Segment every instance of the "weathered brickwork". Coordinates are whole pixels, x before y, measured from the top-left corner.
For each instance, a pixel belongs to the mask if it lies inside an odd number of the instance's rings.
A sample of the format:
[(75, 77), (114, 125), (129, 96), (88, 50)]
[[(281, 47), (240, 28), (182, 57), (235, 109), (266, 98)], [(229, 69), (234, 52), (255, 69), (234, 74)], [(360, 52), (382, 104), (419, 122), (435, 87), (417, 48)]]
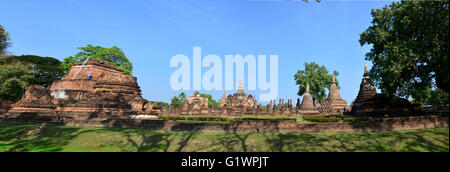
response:
[(411, 104), (408, 100), (400, 98), (393, 100), (389, 98), (382, 94), (377, 93), (375, 88), (370, 79), (367, 67), (365, 67), (364, 72), (363, 78), (360, 85), (360, 89), (357, 96), (353, 104), (351, 111), (352, 114), (361, 115), (379, 116), (386, 115), (395, 116), (407, 114), (421, 114), (421, 109), (419, 105)]
[(66, 119), (59, 116), (29, 116), (26, 118), (9, 118), (5, 119), (0, 117), (0, 121), (16, 123), (39, 124), (52, 124), (57, 125), (80, 126), (114, 127), (121, 128), (140, 128), (160, 130), (187, 131), (203, 131), (226, 132), (362, 132), (385, 131), (399, 130), (418, 129), (431, 128), (448, 127), (449, 120), (448, 117), (426, 116), (405, 117), (395, 118), (378, 118), (370, 121), (348, 122), (311, 123), (309, 124), (298, 124), (295, 120), (277, 121), (249, 120), (247, 121), (234, 121), (228, 124), (206, 123), (188, 123), (176, 121), (156, 120), (144, 120), (122, 119), (107, 119), (103, 120), (99, 119)]
[(26, 92), (20, 101), (14, 104), (12, 108), (3, 115), (3, 118), (17, 118), (23, 120), (39, 117), (40, 119), (65, 120), (74, 120), (97, 119), (103, 120), (108, 119), (117, 119), (121, 118), (126, 119), (132, 116), (160, 114), (160, 112), (153, 108), (153, 103), (142, 98), (141, 91), (138, 85), (135, 77), (122, 74), (123, 71), (106, 62), (95, 60), (90, 60), (84, 65), (81, 63), (74, 63), (69, 74), (60, 80), (53, 83), (48, 90), (39, 86), (31, 86), (27, 88)]

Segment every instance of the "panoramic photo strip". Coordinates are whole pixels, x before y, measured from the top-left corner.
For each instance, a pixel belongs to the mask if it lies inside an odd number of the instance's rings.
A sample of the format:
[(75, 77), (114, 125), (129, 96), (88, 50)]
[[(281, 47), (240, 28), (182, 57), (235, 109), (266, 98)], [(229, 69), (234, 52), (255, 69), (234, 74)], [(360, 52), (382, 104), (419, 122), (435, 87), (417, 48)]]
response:
[(287, 157), (277, 152), (449, 152), (449, 61), (449, 0), (191, 0), (130, 0), (126, 1), (84, 0), (1, 0), (0, 5), (0, 152), (182, 152), (175, 155), (157, 155), (153, 161), (158, 165), (158, 158), (167, 159), (171, 167), (183, 169), (209, 169), (228, 168), (277, 169), (279, 161)]

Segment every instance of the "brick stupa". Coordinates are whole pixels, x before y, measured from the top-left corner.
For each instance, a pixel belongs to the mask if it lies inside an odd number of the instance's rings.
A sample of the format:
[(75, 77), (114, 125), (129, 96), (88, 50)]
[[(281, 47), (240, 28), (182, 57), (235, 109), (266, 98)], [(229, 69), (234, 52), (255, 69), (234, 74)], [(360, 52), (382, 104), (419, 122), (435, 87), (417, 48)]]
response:
[(374, 85), (371, 83), (370, 78), (368, 72), (367, 66), (365, 66), (363, 77), (363, 78), (360, 85), (360, 89), (358, 93), (357, 97), (353, 103), (351, 112), (355, 114), (364, 114), (365, 108), (374, 104), (373, 100), (372, 102), (373, 97), (377, 94)]
[(135, 77), (128, 75), (124, 75), (122, 70), (113, 65), (103, 61), (95, 60), (90, 60), (83, 63), (74, 63), (68, 75), (57, 81), (53, 82), (49, 89), (43, 88), (39, 86), (30, 86), (20, 101), (13, 105), (13, 108), (6, 113), (4, 118), (17, 119), (26, 119), (30, 122), (37, 119), (47, 119), (52, 122), (60, 122), (60, 121), (77, 123), (90, 122), (98, 122), (110, 119), (116, 119), (129, 118), (130, 116), (147, 115), (153, 115), (159, 113), (153, 109), (153, 103), (142, 98), (140, 88)]
[(349, 108), (346, 101), (342, 99), (340, 95), (339, 90), (336, 85), (335, 75), (333, 73), (332, 83), (330, 87), (329, 94), (326, 100), (320, 104), (320, 106), (318, 109), (321, 114), (332, 114), (336, 113), (341, 114), (346, 111), (350, 109)]
[(319, 114), (319, 112), (314, 106), (311, 95), (310, 94), (309, 84), (307, 84), (306, 89), (306, 91), (304, 95), (303, 96), (303, 100), (299, 108), (299, 113), (303, 115), (315, 115)]
[(351, 113), (357, 115), (383, 116), (387, 115), (394, 116), (399, 116), (407, 114), (409, 115), (414, 114), (421, 114), (420, 106), (412, 104), (406, 99), (396, 97), (395, 99), (389, 98), (383, 94), (377, 93), (375, 88), (373, 84), (370, 79), (368, 71), (367, 66), (365, 66), (363, 77), (360, 85), (360, 89), (358, 94), (352, 106)]

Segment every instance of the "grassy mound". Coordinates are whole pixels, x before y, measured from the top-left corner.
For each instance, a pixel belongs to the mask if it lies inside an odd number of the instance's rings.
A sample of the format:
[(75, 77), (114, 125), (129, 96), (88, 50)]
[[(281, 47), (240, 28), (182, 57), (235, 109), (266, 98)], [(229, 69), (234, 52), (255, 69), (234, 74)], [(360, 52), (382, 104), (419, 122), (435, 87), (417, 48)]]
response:
[(198, 151), (202, 152), (217, 151), (229, 151), (233, 152), (252, 151), (272, 152), (325, 151), (380, 151), (384, 152), (397, 151), (418, 151), (449, 152), (449, 128), (442, 128), (400, 131), (341, 133), (335, 132), (313, 133), (240, 133), (200, 132), (188, 132), (117, 128), (83, 127), (53, 126), (12, 124), (0, 123), (0, 152), (7, 151), (49, 152), (62, 151), (84, 151), (154, 151), (158, 152), (165, 151), (173, 152), (180, 151)]

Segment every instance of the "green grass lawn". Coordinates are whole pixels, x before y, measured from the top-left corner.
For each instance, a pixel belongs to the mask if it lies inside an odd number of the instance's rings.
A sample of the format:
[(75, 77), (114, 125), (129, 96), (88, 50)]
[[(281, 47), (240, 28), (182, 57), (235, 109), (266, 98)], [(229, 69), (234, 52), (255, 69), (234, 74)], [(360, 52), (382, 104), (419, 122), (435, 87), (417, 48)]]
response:
[(379, 152), (402, 151), (449, 152), (449, 128), (442, 128), (398, 131), (380, 132), (364, 132), (348, 133), (334, 132), (312, 133), (246, 133), (198, 132), (188, 132), (153, 130), (92, 127), (79, 127), (11, 124), (0, 123), (0, 151), (52, 152), (57, 151), (67, 152), (80, 151), (86, 152), (91, 151), (144, 151), (155, 152), (166, 151), (170, 152), (183, 151), (197, 151), (201, 152), (222, 151), (240, 152), (245, 151), (280, 152), (327, 151), (374, 151)]

